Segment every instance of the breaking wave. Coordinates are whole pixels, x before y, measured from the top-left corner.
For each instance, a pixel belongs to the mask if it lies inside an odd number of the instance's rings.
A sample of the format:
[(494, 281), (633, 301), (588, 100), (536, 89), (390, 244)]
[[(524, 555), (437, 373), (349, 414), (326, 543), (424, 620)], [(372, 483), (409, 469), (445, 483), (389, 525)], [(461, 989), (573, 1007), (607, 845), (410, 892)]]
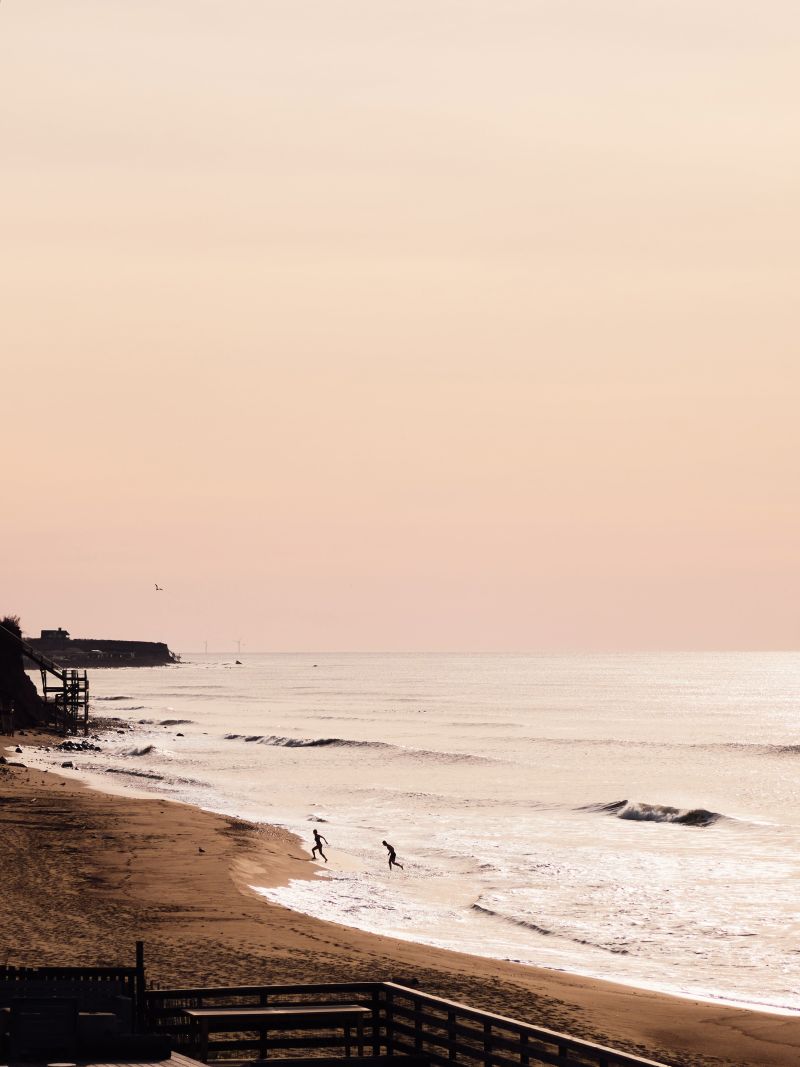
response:
[(471, 906), (471, 910), (503, 921), (515, 926), (521, 927), (535, 932), (542, 935), (549, 936), (555, 932), (531, 921), (515, 917), (508, 916), (494, 910), (478, 902), (474, 902)]
[(276, 735), (257, 735), (225, 734), (225, 740), (241, 740), (245, 742), (256, 743), (273, 746), (294, 748), (299, 747), (365, 747), (386, 748), (395, 747), (383, 742), (376, 742), (345, 739), (333, 737), (317, 738), (292, 738)]
[(105, 769), (107, 773), (120, 774), (135, 777), (161, 781), (165, 780), (164, 776), (153, 772), (129, 769), (109, 767)]
[(144, 746), (131, 748), (124, 751), (122, 755), (126, 756), (137, 757), (147, 755), (155, 751), (155, 745), (149, 744)]
[(629, 955), (629, 949), (621, 945), (608, 945), (578, 937), (571, 936), (567, 933), (561, 933), (539, 925), (533, 921), (514, 916), (510, 916), (486, 906), (478, 901), (471, 905), (471, 910), (508, 924), (534, 932), (540, 935), (562, 937), (575, 943), (603, 950), (618, 955)]
[(669, 823), (687, 826), (700, 827), (710, 826), (725, 817), (719, 813), (700, 808), (692, 809), (682, 809), (666, 805), (630, 802), (626, 799), (612, 802), (591, 804), (580, 807), (576, 810), (612, 815), (618, 818), (631, 821)]
[(800, 755), (800, 744), (791, 744), (732, 741), (728, 742), (718, 742), (706, 744), (691, 745), (687, 747), (702, 749), (728, 751), (769, 756), (773, 755), (782, 756), (795, 756)]
[(159, 782), (169, 787), (179, 786), (200, 787), (208, 787), (208, 782), (186, 776), (165, 774), (152, 770), (128, 768), (107, 765), (96, 769), (104, 773), (120, 775), (140, 779), (145, 779)]
[(191, 724), (194, 720), (182, 719), (167, 719), (159, 721), (159, 725), (164, 726), (174, 726), (187, 724)]
[(466, 753), (458, 753), (411, 748), (386, 742), (332, 737), (310, 738), (292, 738), (275, 735), (247, 735), (231, 733), (224, 735), (225, 740), (237, 741), (289, 748), (308, 748), (331, 747), (370, 749), (389, 751), (398, 756), (410, 757), (442, 763), (497, 763), (495, 758)]
[(98, 696), (91, 698), (95, 701), (120, 701), (134, 699), (130, 696), (126, 695), (107, 695), (103, 696)]

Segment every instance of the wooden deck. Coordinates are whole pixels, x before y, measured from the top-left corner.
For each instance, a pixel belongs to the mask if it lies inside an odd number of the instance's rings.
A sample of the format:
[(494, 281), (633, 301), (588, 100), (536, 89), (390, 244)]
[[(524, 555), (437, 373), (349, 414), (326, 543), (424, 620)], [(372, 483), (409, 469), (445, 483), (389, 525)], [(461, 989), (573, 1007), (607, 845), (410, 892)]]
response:
[[(140, 1063), (136, 1061), (125, 1060), (124, 1062), (101, 1063), (93, 1060), (77, 1060), (79, 1067), (206, 1067), (206, 1065), (179, 1053), (173, 1052), (169, 1059), (158, 1061), (148, 1061)], [(22, 1067), (41, 1067), (35, 1063), (27, 1062)], [(14, 1067), (13, 1060), (10, 1067)]]
[[(158, 1061), (149, 1061), (145, 1063), (138, 1063), (129, 1061), (125, 1061), (124, 1067), (207, 1067), (198, 1061), (174, 1051), (169, 1059)], [(123, 1067), (123, 1065), (116, 1063), (102, 1064), (95, 1061), (80, 1061), (82, 1067)]]

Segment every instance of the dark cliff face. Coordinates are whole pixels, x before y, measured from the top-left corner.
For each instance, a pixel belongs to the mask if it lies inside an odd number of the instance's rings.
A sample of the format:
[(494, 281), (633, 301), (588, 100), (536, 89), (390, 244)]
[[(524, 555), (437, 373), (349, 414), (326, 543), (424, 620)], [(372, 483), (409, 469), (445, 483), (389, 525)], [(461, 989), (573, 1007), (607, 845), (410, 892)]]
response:
[(13, 701), (15, 712), (15, 725), (24, 727), (39, 724), (45, 720), (44, 705), (32, 681), (24, 672), (22, 649), (10, 634), (21, 637), (18, 619), (10, 617), (0, 620), (0, 698), (6, 703)]

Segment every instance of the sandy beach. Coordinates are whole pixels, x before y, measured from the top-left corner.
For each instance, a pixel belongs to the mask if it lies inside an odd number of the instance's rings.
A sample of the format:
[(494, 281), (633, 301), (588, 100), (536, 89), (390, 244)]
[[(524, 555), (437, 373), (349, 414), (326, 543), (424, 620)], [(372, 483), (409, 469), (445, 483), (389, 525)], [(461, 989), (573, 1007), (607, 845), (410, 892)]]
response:
[(0, 831), (4, 870), (0, 909), (3, 961), (14, 964), (114, 964), (132, 960), (136, 938), (145, 940), (148, 980), (159, 986), (327, 980), (418, 979), (424, 990), (673, 1064), (790, 1065), (800, 1058), (800, 1019), (713, 1005), (551, 971), (477, 958), (377, 936), (307, 917), (266, 902), (249, 887), (276, 885), (313, 871), (306, 844), (281, 829), (251, 824), (156, 799), (134, 799), (97, 792), (68, 777), (5, 764), (0, 767)]

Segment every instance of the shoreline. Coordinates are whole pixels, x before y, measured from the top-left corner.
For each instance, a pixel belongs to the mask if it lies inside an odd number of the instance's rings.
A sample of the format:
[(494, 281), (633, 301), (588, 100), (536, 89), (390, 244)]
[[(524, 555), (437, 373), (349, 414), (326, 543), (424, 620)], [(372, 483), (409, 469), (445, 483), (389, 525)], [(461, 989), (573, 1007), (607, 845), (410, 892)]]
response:
[[(720, 993), (693, 993), (655, 982), (618, 979), (609, 980), (588, 970), (577, 968), (557, 967), (511, 960), (506, 957), (464, 951), (431, 941), (422, 940), (399, 933), (382, 934), (361, 926), (337, 923), (367, 936), (384, 937), (425, 948), (456, 953), (491, 963), (505, 963), (523, 968), (560, 975), (571, 976), (589, 981), (608, 982), (630, 990), (654, 993), (680, 1000), (728, 1007), (736, 1009), (800, 1020), (800, 1008), (751, 1002)], [(318, 918), (312, 912), (294, 908), (271, 899), (266, 895), (272, 887), (250, 886), (267, 902), (313, 919)], [(203, 809), (213, 813), (212, 809)], [(177, 800), (170, 802), (183, 803)]]
[(145, 941), (149, 980), (155, 985), (293, 982), (416, 977), (426, 991), (682, 1067), (712, 1067), (723, 1064), (787, 1067), (800, 1059), (800, 1017), (686, 997), (568, 973), (455, 952), (341, 926), (272, 904), (254, 888), (284, 885), (317, 869), (297, 838), (282, 828), (251, 824), (159, 798), (106, 793), (55, 772), (5, 765), (0, 768), (0, 829), (7, 875), (0, 901), (0, 926), (5, 962), (30, 965), (126, 962), (138, 937)]

